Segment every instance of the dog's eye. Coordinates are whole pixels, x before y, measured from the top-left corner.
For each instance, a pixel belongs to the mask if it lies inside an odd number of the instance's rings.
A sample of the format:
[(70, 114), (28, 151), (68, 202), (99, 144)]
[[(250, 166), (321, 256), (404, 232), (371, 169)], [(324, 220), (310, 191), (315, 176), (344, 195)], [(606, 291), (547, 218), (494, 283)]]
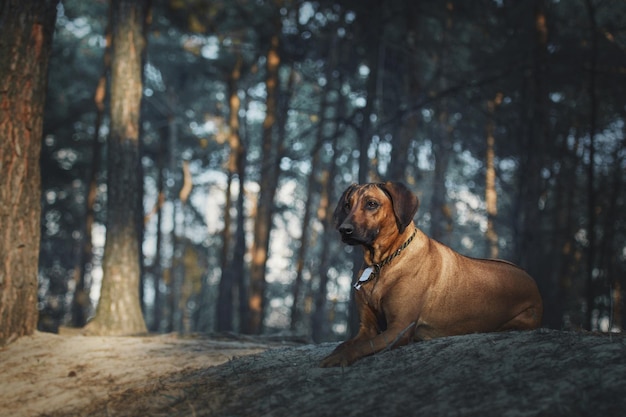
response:
[(344, 208), (346, 211), (350, 211), (351, 207), (349, 202), (345, 202), (344, 204)]
[(367, 201), (366, 206), (367, 209), (372, 210), (376, 209), (379, 207), (379, 203), (377, 201), (369, 200), (371, 201)]

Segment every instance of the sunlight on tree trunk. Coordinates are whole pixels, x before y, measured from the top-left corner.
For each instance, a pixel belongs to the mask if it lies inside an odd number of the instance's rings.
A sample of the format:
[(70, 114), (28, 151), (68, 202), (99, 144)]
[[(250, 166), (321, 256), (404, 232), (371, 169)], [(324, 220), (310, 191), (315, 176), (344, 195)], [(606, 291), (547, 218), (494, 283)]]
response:
[[(435, 108), (438, 115), (438, 135), (433, 139), (432, 152), (435, 165), (433, 183), (433, 193), (431, 201), (431, 222), (430, 237), (445, 244), (449, 244), (453, 226), (452, 210), (448, 202), (448, 189), (446, 181), (450, 160), (453, 153), (453, 131), (454, 127), (451, 121), (449, 100), (444, 96)], [(451, 45), (449, 40), (453, 26), (453, 15), (454, 9), (451, 2), (447, 2), (445, 6), (446, 10), (445, 26), (442, 32), (442, 46), (437, 57), (439, 78), (438, 82), (440, 91), (446, 91), (449, 87), (449, 81), (446, 75), (450, 68), (449, 59)]]
[(246, 333), (258, 334), (262, 331), (265, 306), (265, 295), (266, 283), (265, 278), (269, 247), (269, 238), (271, 230), (274, 201), (278, 178), (275, 177), (276, 164), (279, 162), (276, 156), (276, 146), (274, 138), (274, 132), (277, 115), (277, 106), (279, 81), (278, 70), (280, 65), (279, 44), (279, 37), (280, 25), (278, 25), (277, 33), (272, 36), (270, 48), (267, 55), (266, 91), (267, 91), (265, 119), (263, 123), (262, 153), (260, 187), (260, 194), (257, 204), (254, 232), (254, 239), (251, 251), (252, 258), (250, 271), (249, 316), (242, 330)]
[(44, 104), (46, 95), (47, 73), (56, 13), (56, 1), (22, 0), (4, 0), (8, 2), (0, 7), (0, 170), (2, 177), (0, 184), (0, 346), (24, 335), (32, 334), (36, 327), (38, 318), (37, 305), (38, 264), (40, 236), (40, 204), (41, 186), (39, 161), (41, 148)]
[(107, 229), (103, 266), (103, 280), (100, 298), (94, 320), (87, 325), (86, 334), (121, 335), (145, 333), (146, 329), (139, 300), (140, 268), (140, 249), (141, 239), (137, 222), (143, 218), (143, 213), (137, 213), (138, 207), (136, 199), (141, 190), (139, 143), (140, 121), (140, 106), (142, 95), (142, 62), (145, 45), (144, 29), (147, 17), (147, 1), (114, 0), (111, 4), (113, 44), (111, 75), (111, 131), (108, 143)]
[(499, 252), (498, 239), (498, 235), (495, 229), (495, 219), (497, 215), (496, 169), (495, 166), (495, 109), (502, 103), (502, 93), (497, 93), (496, 97), (492, 100), (488, 100), (487, 107), (488, 118), (486, 129), (486, 146), (487, 144), (485, 167), (486, 173), (485, 182), (485, 196), (487, 216), (487, 228), (486, 235), (488, 246), (488, 257), (493, 258), (498, 258)]

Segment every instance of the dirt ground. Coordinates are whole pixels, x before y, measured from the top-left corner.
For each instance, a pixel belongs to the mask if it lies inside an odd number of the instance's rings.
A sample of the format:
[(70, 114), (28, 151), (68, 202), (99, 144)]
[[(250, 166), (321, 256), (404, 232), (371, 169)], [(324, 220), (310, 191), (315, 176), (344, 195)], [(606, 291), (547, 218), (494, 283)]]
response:
[(199, 338), (182, 338), (172, 335), (145, 337), (107, 337), (61, 336), (49, 333), (36, 332), (33, 336), (24, 337), (0, 350), (0, 416), (35, 416), (83, 409), (133, 387), (158, 385), (162, 377), (187, 371), (219, 365), (237, 357), (261, 352), (280, 345), (271, 341), (265, 343), (237, 340)]
[(230, 339), (180, 338), (171, 335), (139, 338), (114, 338), (52, 335), (40, 333), (19, 340), (0, 351), (0, 416), (312, 416), (483, 416), (513, 417), (536, 416), (623, 416), (626, 403), (626, 336), (540, 330), (536, 331), (466, 335), (421, 342), (366, 358), (347, 368), (319, 369), (319, 361), (333, 349), (334, 344), (286, 346), (276, 342), (234, 337)]

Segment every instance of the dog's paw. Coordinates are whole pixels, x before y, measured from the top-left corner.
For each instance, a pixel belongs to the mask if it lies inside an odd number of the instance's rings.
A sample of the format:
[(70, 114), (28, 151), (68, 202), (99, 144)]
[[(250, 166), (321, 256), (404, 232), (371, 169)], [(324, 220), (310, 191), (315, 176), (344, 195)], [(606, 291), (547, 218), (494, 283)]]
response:
[(344, 367), (349, 366), (353, 361), (343, 352), (337, 352), (331, 354), (325, 358), (320, 362), (320, 367), (324, 368), (335, 367), (340, 367), (338, 366)]

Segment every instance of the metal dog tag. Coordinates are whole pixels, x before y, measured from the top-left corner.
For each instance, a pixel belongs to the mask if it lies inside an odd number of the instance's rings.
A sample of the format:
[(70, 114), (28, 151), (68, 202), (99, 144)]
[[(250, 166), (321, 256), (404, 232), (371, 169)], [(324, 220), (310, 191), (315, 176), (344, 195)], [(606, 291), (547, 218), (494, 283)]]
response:
[(364, 270), (358, 281), (353, 285), (356, 290), (360, 290), (363, 284), (369, 280), (374, 271), (373, 267), (368, 267), (364, 269)]

